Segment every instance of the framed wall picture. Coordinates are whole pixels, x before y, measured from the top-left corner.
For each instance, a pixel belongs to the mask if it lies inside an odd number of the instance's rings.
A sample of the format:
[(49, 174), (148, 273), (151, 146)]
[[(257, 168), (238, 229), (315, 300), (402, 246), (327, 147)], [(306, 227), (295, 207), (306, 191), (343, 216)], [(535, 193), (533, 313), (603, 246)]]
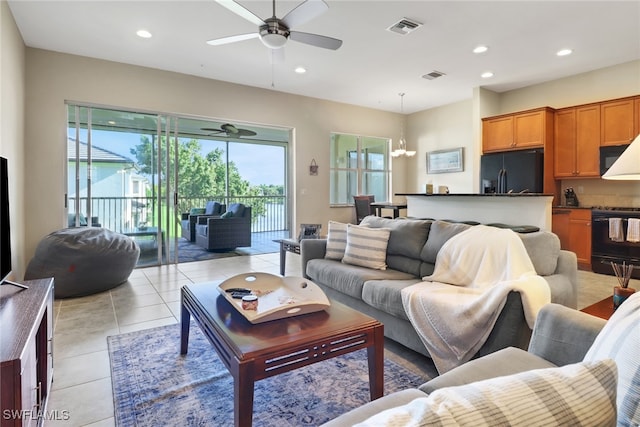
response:
[(431, 174), (438, 173), (460, 172), (464, 170), (463, 163), (463, 147), (458, 148), (433, 151), (427, 153), (426, 163), (427, 165), (427, 173)]

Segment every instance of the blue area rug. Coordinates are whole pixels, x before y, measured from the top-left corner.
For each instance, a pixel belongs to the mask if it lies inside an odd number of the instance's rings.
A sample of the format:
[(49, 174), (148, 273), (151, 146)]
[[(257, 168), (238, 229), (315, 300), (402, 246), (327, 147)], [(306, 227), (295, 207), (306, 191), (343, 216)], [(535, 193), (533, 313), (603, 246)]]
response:
[[(116, 426), (233, 426), (233, 380), (213, 348), (196, 325), (192, 326), (188, 353), (185, 357), (179, 354), (179, 324), (108, 337)], [(259, 381), (255, 383), (253, 426), (258, 427), (317, 426), (369, 401), (369, 388), (366, 349), (355, 352), (311, 365), (297, 370)], [(385, 358), (385, 394), (421, 385), (426, 379)]]

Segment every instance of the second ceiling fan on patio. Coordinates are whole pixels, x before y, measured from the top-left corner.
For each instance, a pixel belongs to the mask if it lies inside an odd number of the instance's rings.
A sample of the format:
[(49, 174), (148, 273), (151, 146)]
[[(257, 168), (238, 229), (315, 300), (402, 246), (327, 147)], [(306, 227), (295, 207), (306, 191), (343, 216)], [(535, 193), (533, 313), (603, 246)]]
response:
[(231, 137), (254, 136), (258, 134), (251, 130), (238, 128), (231, 124), (227, 123), (221, 125), (219, 129), (213, 128), (201, 128), (201, 130), (209, 132), (213, 132), (212, 135), (221, 134), (225, 134)]
[(289, 39), (306, 44), (327, 49), (337, 50), (342, 44), (342, 40), (320, 35), (290, 30), (305, 23), (325, 12), (330, 7), (322, 0), (306, 0), (294, 8), (281, 19), (276, 17), (275, 0), (273, 0), (273, 12), (272, 17), (264, 20), (259, 17), (237, 2), (232, 0), (214, 0), (219, 4), (239, 16), (258, 26), (258, 32), (224, 37), (206, 41), (211, 45), (221, 45), (255, 38), (259, 38), (265, 46), (271, 49), (278, 49), (283, 47)]

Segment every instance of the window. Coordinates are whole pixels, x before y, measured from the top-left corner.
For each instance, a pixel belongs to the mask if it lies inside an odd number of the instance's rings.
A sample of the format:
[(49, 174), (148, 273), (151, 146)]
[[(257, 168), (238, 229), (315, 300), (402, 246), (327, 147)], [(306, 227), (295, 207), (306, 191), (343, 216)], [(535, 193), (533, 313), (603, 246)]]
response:
[(368, 194), (374, 195), (376, 201), (387, 201), (390, 190), (390, 169), (389, 154), (390, 140), (386, 138), (367, 137), (355, 135), (333, 133), (331, 137), (330, 160), (330, 205), (353, 205), (353, 195)]

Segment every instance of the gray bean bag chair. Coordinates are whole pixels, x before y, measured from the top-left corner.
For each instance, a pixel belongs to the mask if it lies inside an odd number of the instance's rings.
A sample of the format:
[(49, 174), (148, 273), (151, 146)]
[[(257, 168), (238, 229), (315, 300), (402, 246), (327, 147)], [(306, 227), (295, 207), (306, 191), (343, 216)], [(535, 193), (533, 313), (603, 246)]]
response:
[(63, 229), (52, 233), (45, 237), (38, 245), (33, 259), (29, 262), (25, 275), (25, 280), (54, 277), (55, 298), (80, 297), (111, 289), (121, 284), (127, 280), (138, 260), (140, 252), (138, 245), (129, 237), (104, 228), (84, 227)]

